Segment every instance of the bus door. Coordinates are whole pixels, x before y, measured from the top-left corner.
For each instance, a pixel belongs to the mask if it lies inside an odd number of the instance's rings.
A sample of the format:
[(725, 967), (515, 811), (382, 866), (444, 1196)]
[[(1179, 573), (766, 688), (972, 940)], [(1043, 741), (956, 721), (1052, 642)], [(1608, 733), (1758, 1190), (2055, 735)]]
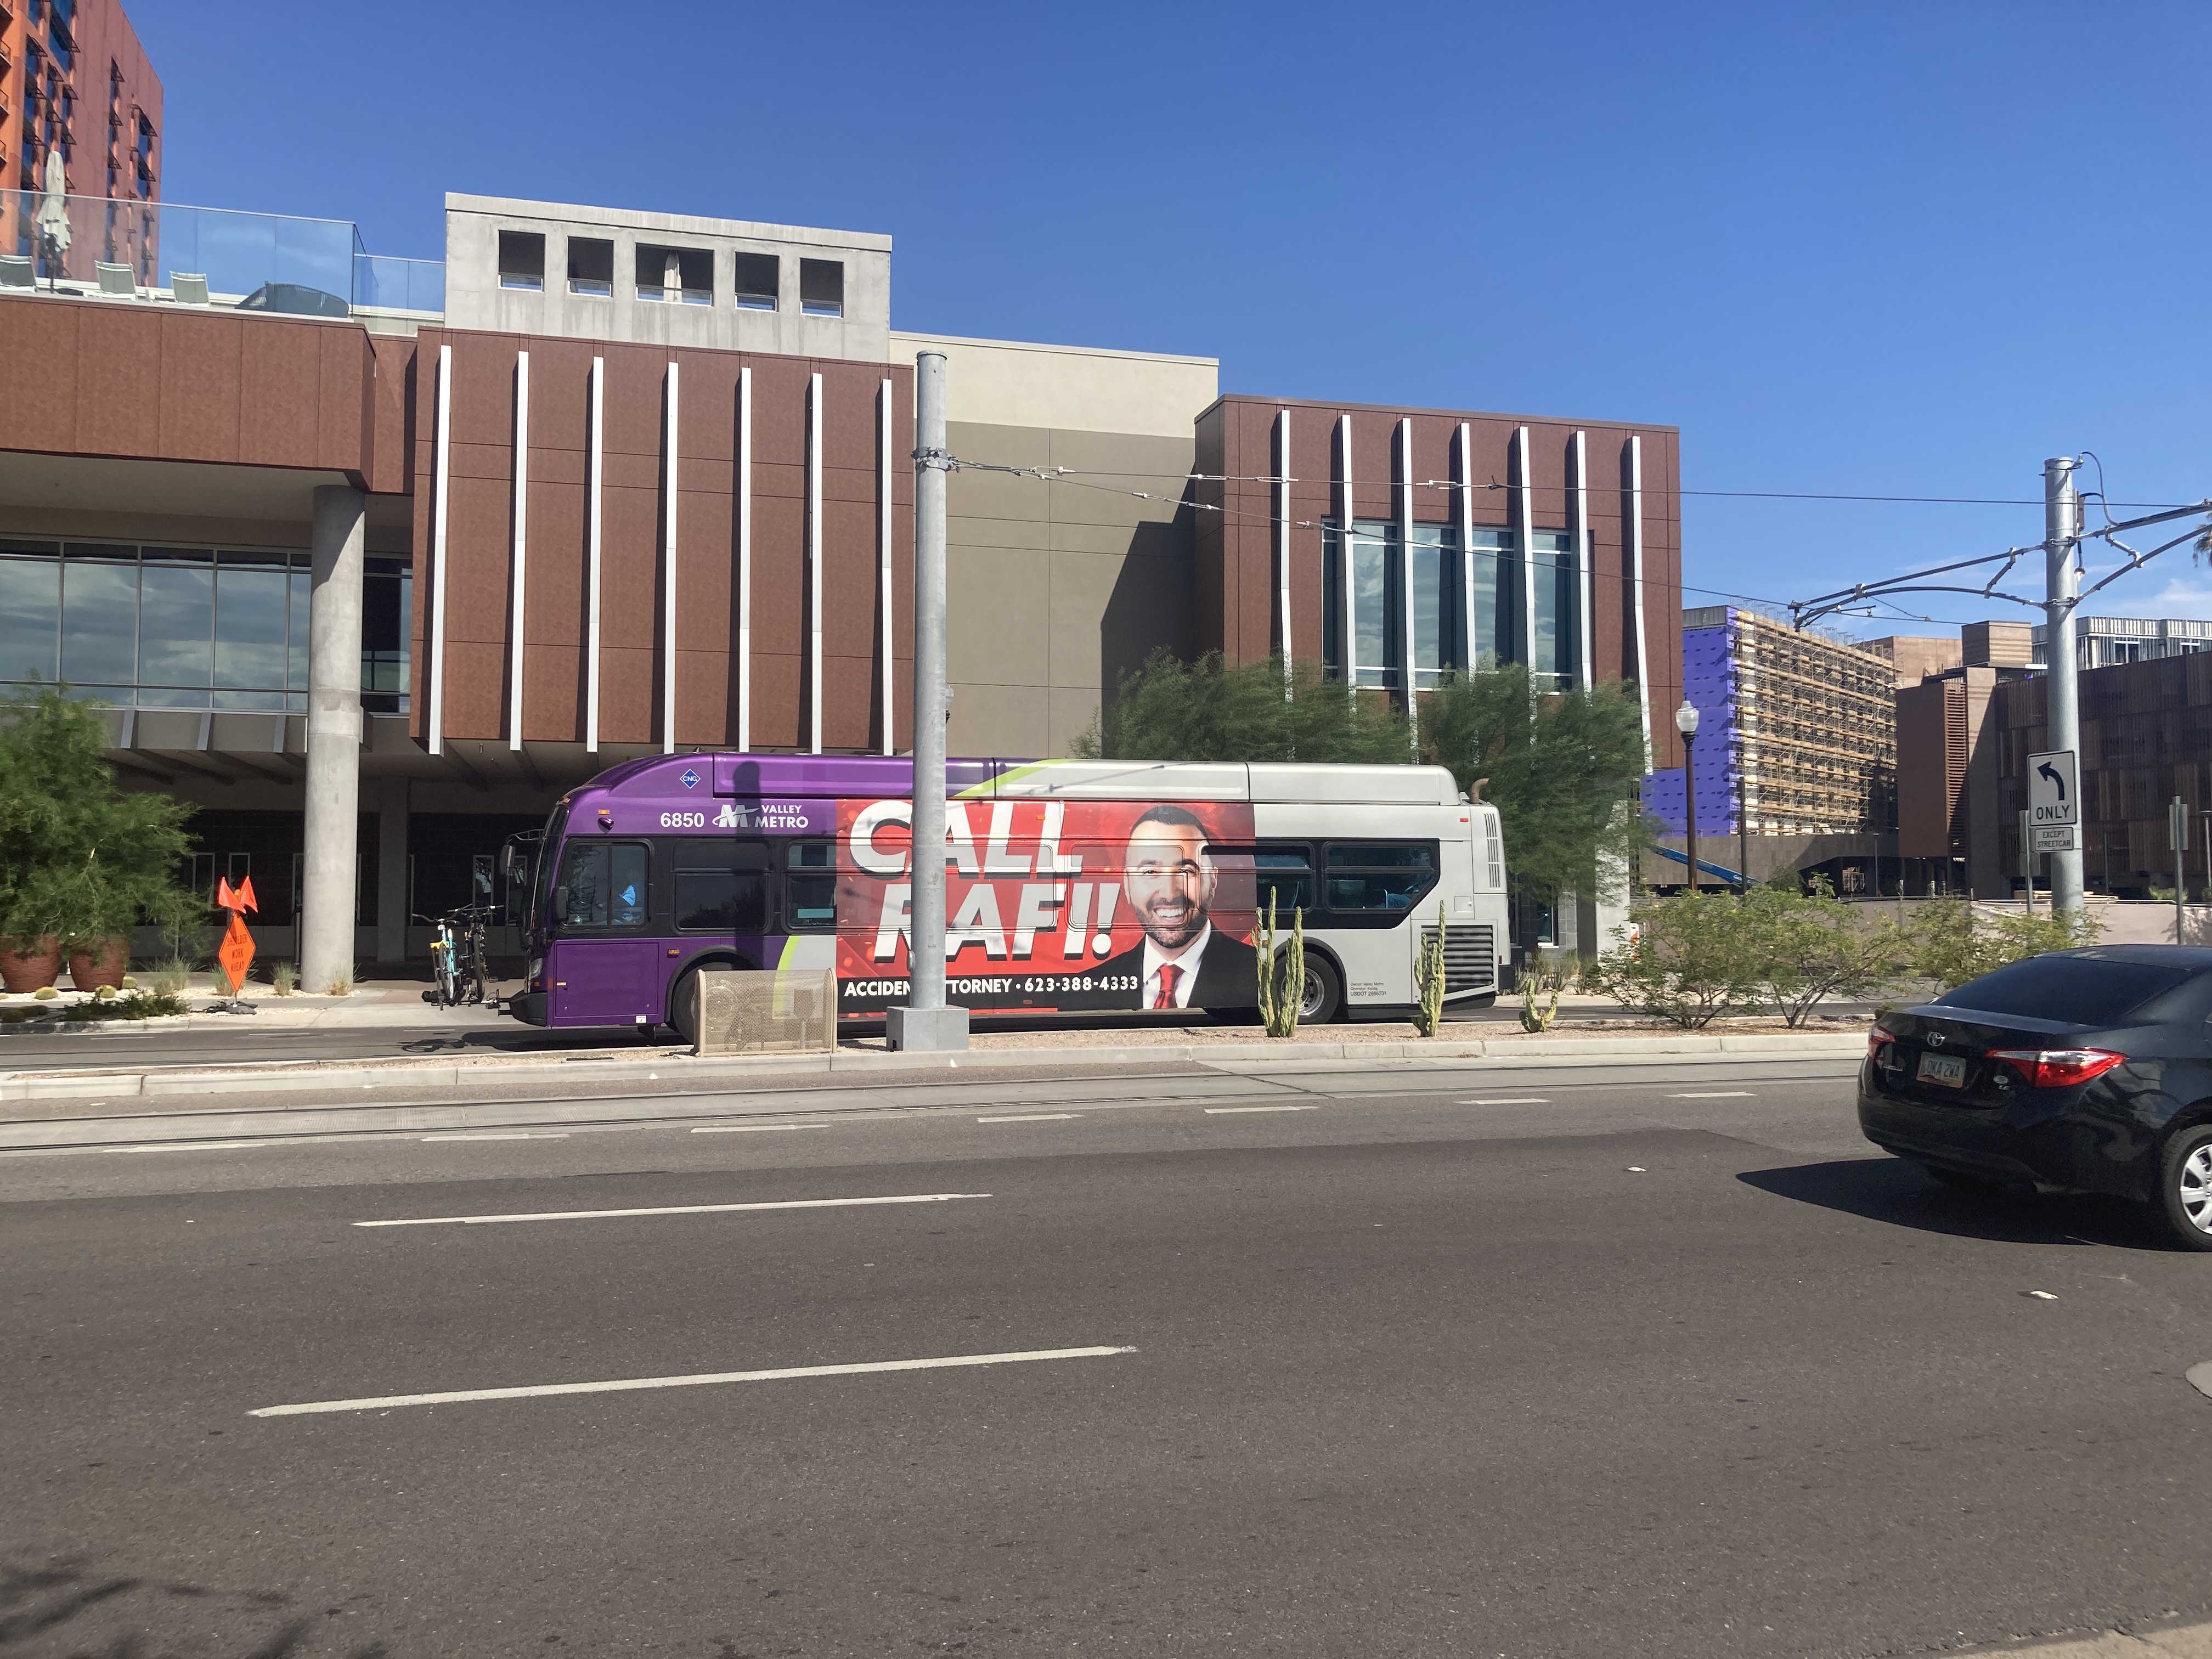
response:
[(555, 932), (548, 951), (549, 1024), (601, 1025), (658, 1024), (665, 1013), (659, 1002), (662, 946), (649, 933), (650, 890), (647, 848), (638, 842), (570, 840), (556, 878), (551, 909)]

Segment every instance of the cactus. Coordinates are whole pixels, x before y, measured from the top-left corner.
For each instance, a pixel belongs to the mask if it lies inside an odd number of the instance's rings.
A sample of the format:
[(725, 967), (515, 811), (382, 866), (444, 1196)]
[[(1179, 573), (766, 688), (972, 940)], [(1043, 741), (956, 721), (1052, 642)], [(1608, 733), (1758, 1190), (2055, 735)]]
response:
[(1270, 1037), (1294, 1036), (1305, 984), (1301, 907), (1294, 911), (1292, 934), (1288, 947), (1278, 957), (1276, 946), (1276, 902), (1272, 891), (1264, 936), (1257, 958), (1258, 996), (1266, 1030)]
[(1418, 1000), (1414, 1020), (1417, 1033), (1423, 1037), (1433, 1036), (1439, 1027), (1446, 986), (1445, 945), (1448, 926), (1440, 917), (1435, 934), (1423, 942), (1418, 951), (1415, 971), (1415, 981)]
[(1557, 987), (1551, 988), (1549, 1004), (1540, 1008), (1537, 1002), (1538, 978), (1534, 974), (1523, 976), (1520, 1022), (1524, 1031), (1534, 1034), (1548, 1030), (1556, 1018), (1561, 994)]

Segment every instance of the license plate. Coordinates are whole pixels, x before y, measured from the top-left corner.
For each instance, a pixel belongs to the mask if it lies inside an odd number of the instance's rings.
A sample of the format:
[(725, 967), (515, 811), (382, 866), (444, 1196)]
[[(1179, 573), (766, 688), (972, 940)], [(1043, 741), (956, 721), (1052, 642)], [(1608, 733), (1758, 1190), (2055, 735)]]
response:
[(1966, 1079), (1966, 1060), (1962, 1057), (1923, 1054), (1919, 1060), (1917, 1076), (1920, 1081), (1953, 1087), (1962, 1086)]

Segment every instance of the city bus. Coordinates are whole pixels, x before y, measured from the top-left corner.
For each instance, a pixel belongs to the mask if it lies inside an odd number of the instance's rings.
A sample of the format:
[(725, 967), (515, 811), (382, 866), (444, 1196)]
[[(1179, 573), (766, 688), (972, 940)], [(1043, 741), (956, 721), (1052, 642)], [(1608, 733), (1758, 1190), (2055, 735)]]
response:
[[(947, 999), (980, 1016), (1249, 1011), (1257, 1006), (1257, 945), (1272, 898), (1280, 947), (1301, 913), (1308, 969), (1302, 1017), (1313, 1023), (1414, 1003), (1418, 951), (1442, 927), (1449, 1003), (1494, 1000), (1508, 937), (1504, 851), (1496, 808), (1468, 799), (1441, 767), (956, 759), (947, 763)], [(835, 970), (841, 1024), (878, 1021), (905, 996), (912, 874), (910, 760), (708, 752), (642, 758), (614, 766), (559, 800), (528, 860), (516, 848), (510, 877), (526, 884), (527, 985), (505, 1006), (520, 1021), (547, 1027), (666, 1027), (691, 1040), (695, 975), (705, 969)]]

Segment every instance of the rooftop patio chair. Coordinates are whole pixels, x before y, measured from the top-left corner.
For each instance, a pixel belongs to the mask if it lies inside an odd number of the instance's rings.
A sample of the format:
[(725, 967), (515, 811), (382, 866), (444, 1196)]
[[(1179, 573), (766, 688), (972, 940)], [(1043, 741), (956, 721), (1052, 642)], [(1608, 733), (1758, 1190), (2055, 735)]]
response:
[(206, 275), (173, 271), (171, 275), (172, 292), (174, 301), (180, 305), (205, 307), (210, 304), (208, 281)]
[(37, 285), (33, 259), (27, 256), (0, 255), (0, 290), (14, 290), (33, 291)]
[(95, 261), (100, 294), (104, 297), (137, 298), (137, 293), (135, 271), (131, 265)]

